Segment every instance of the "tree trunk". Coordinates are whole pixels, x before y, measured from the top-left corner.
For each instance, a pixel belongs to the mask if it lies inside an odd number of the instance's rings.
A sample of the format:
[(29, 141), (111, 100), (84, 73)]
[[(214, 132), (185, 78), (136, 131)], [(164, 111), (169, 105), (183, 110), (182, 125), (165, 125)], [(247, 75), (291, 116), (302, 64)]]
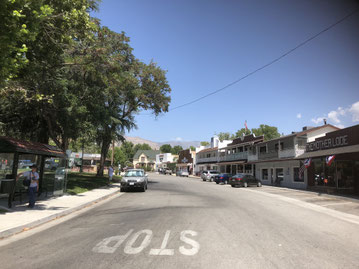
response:
[(108, 152), (111, 142), (111, 137), (103, 137), (102, 145), (101, 147), (101, 151), (100, 166), (97, 172), (97, 176), (103, 176), (104, 174), (104, 168), (105, 162)]

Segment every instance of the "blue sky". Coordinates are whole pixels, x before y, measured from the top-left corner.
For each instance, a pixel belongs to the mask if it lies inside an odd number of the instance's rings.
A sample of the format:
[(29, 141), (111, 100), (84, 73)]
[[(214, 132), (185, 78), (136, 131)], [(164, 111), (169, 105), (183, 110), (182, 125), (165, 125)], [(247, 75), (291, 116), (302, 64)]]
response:
[[(347, 1), (255, 0), (242, 1), (216, 0), (103, 0), (95, 16), (101, 19), (102, 24), (117, 32), (124, 31), (129, 37), (136, 57), (147, 63), (153, 60), (163, 69), (168, 70), (167, 77), (172, 90), (170, 109), (217, 90), (269, 62), (340, 19), (359, 7), (355, 1)], [(138, 115), (136, 121), (139, 129), (131, 131), (128, 135), (137, 136), (154, 141), (183, 140), (209, 140), (216, 132), (234, 132), (243, 127), (246, 119), (249, 128), (257, 128), (261, 123), (278, 127), (280, 133), (286, 134), (299, 130), (304, 126), (316, 126), (322, 124), (322, 118), (328, 119), (328, 123), (343, 127), (359, 124), (359, 12), (276, 63), (217, 94), (211, 96), (191, 105), (171, 111), (156, 118), (148, 115)]]

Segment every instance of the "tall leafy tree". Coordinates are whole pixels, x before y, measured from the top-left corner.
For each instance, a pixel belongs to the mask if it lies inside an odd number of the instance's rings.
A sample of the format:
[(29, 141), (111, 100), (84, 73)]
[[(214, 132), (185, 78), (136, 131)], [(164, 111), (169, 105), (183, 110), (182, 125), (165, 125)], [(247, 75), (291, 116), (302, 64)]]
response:
[(0, 23), (0, 113), (1, 129), (4, 134), (47, 143), (50, 137), (61, 149), (66, 149), (71, 138), (75, 139), (82, 133), (86, 131), (86, 108), (82, 106), (80, 96), (75, 87), (71, 87), (73, 83), (68, 77), (68, 71), (72, 64), (67, 52), (73, 45), (86, 39), (91, 39), (96, 25), (89, 15), (90, 11), (96, 8), (96, 1), (86, 0), (61, 1), (57, 0), (23, 0), (9, 1), (1, 1), (0, 15), (3, 19)]
[(243, 128), (239, 130), (232, 136), (232, 139), (242, 137), (243, 135), (247, 135), (251, 134), (251, 131), (248, 129)]
[(258, 127), (260, 128), (255, 128), (251, 129), (253, 134), (254, 134), (257, 136), (264, 135), (264, 140), (268, 140), (280, 137), (280, 133), (278, 132), (278, 128), (274, 126), (264, 125), (266, 124), (262, 124)]
[(180, 154), (178, 153), (183, 150), (182, 146), (177, 145), (173, 147), (171, 152), (172, 154), (176, 155)]
[(170, 88), (165, 76), (165, 72), (154, 63), (146, 64), (136, 59), (129, 44), (129, 38), (123, 33), (116, 33), (105, 27), (100, 27), (96, 33), (94, 42), (80, 43), (75, 55), (81, 55), (75, 58), (86, 94), (86, 99), (87, 108), (91, 116), (91, 122), (95, 125), (97, 142), (101, 147), (101, 156), (100, 167), (98, 170), (98, 175), (102, 175), (105, 158), (112, 140), (123, 140), (124, 133), (136, 127), (135, 120), (135, 115), (142, 110), (150, 110), (155, 115), (168, 111)]
[(165, 144), (160, 147), (160, 151), (163, 153), (171, 153), (172, 151), (172, 146), (169, 144)]
[(201, 144), (199, 145), (204, 146), (208, 146), (210, 143), (206, 141), (203, 141), (199, 143)]
[(134, 147), (134, 152), (137, 152), (139, 150), (152, 150), (152, 148), (146, 143), (142, 143), (144, 144), (136, 144)]
[(229, 140), (233, 139), (231, 134), (228, 132), (221, 132), (215, 135), (219, 136), (218, 137), (220, 141)]

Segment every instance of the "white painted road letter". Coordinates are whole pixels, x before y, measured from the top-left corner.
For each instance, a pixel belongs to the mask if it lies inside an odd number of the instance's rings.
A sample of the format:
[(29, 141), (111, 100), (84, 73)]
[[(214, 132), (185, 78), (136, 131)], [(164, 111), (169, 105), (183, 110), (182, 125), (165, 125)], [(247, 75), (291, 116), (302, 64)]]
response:
[(161, 245), (160, 249), (151, 249), (149, 254), (152, 255), (174, 255), (174, 249), (166, 249), (166, 248), (171, 231), (169, 230), (167, 230)]
[[(124, 251), (127, 254), (137, 254), (139, 253), (145, 248), (149, 245), (152, 238), (152, 231), (150, 230), (141, 230), (133, 235), (133, 236), (126, 244)], [(134, 248), (133, 245), (141, 234), (145, 234), (146, 235), (141, 244), (139, 247)]]
[(193, 247), (189, 249), (184, 247), (184, 246), (179, 247), (179, 250), (181, 254), (185, 255), (189, 255), (189, 256), (197, 254), (199, 250), (200, 246), (200, 244), (196, 241), (187, 237), (186, 236), (186, 235), (197, 236), (198, 234), (197, 232), (190, 230), (184, 230), (186, 231), (182, 231), (180, 236), (180, 240), (192, 246)]
[[(133, 231), (133, 229), (132, 229), (125, 234), (126, 235), (115, 236), (109, 237), (104, 239), (95, 246), (92, 250), (93, 252), (102, 253), (114, 253), (118, 247), (122, 244)], [(113, 242), (116, 242), (112, 247), (108, 245)]]

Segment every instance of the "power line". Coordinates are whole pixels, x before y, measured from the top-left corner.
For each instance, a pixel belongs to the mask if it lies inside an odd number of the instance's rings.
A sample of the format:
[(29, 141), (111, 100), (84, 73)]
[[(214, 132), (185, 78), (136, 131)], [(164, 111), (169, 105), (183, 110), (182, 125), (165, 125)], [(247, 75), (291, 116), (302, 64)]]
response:
[[(254, 74), (266, 68), (279, 61), (283, 58), (287, 56), (306, 44), (332, 28), (341, 23), (359, 11), (359, 9), (356, 9), (339, 20), (329, 26), (318, 33), (312, 36), (286, 52), (280, 56), (272, 60), (266, 64), (256, 69), (236, 80), (228, 84), (221, 88), (211, 92), (205, 95), (188, 102), (170, 109), (169, 108), (169, 112), (192, 104), (200, 101), (201, 100), (218, 93), (232, 86), (237, 83)], [(151, 114), (141, 114), (144, 115), (153, 115)]]

